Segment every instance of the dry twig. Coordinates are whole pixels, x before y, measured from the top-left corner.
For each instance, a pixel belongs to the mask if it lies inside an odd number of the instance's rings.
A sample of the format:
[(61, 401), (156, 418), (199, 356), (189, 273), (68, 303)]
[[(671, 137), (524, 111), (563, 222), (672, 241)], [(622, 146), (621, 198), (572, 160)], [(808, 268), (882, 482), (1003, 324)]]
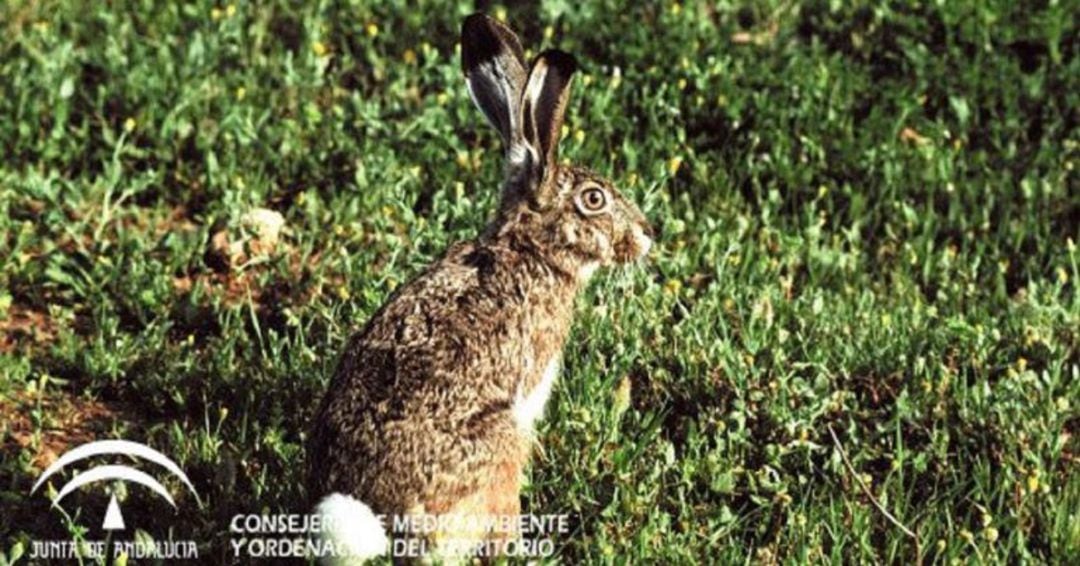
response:
[(856, 471), (832, 427), (829, 424), (827, 427), (836, 448), (839, 452), (848, 471), (855, 481), (860, 487), (864, 494), (878, 511), (889, 521), (914, 541), (918, 564), (921, 564), (922, 555), (920, 542), (916, 533), (906, 526), (887, 510), (874, 496), (872, 492)]

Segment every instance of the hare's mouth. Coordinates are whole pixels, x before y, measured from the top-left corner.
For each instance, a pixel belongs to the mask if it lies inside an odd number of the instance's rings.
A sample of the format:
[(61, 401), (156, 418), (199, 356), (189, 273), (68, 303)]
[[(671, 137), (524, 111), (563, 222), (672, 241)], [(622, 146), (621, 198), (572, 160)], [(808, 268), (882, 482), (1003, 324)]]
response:
[(615, 258), (618, 263), (626, 263), (641, 259), (646, 256), (651, 248), (653, 241), (643, 230), (635, 226), (619, 243), (616, 247), (615, 252)]
[(652, 238), (641, 228), (636, 226), (631, 229), (629, 238), (626, 238), (626, 243), (625, 258), (619, 258), (625, 261), (631, 261), (642, 258), (648, 255), (652, 247)]
[(635, 245), (638, 249), (638, 253), (635, 259), (639, 259), (647, 256), (653, 244), (653, 239), (649, 236), (645, 234), (643, 230), (635, 227), (633, 231), (633, 237)]

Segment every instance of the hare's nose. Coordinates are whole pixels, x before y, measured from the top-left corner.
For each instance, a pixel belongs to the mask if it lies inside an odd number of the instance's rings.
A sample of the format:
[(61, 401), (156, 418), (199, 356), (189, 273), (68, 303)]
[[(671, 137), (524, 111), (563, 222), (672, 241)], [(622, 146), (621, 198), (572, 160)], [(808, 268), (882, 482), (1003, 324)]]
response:
[(655, 239), (655, 231), (651, 223), (649, 223), (647, 219), (643, 219), (638, 223), (641, 229), (643, 234), (647, 237), (651, 239)]

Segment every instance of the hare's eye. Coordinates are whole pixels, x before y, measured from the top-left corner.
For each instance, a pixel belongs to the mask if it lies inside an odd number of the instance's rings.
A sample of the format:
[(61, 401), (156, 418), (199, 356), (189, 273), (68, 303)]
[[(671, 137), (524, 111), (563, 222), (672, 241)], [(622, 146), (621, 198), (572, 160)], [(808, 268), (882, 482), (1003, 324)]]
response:
[(603, 211), (607, 205), (607, 194), (602, 188), (595, 186), (591, 186), (579, 192), (578, 199), (578, 204), (583, 213), (597, 213)]

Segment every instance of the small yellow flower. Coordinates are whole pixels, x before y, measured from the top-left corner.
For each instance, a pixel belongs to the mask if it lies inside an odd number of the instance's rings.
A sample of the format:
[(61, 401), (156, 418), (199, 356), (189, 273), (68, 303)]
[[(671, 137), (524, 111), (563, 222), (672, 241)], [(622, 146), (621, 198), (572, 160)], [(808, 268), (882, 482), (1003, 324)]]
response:
[(997, 529), (993, 527), (986, 527), (983, 532), (983, 536), (986, 541), (990, 543), (993, 543), (997, 541), (999, 536), (999, 533)]
[(321, 57), (327, 55), (328, 49), (325, 44), (320, 41), (314, 41), (312, 44), (312, 50), (315, 54), (317, 56)]
[(229, 411), (228, 407), (222, 406), (219, 410), (219, 420), (223, 420), (228, 416), (229, 412)]
[(688, 83), (686, 79), (684, 78), (680, 78), (677, 83), (677, 86), (680, 91), (685, 91), (686, 88)]
[(507, 13), (506, 8), (502, 6), (499, 6), (495, 9), (494, 14), (495, 18), (500, 21), (505, 22), (507, 17)]
[(554, 29), (553, 27), (549, 25), (544, 28), (543, 35), (544, 38), (549, 40), (553, 37), (554, 33)]
[(445, 106), (449, 99), (449, 95), (444, 92), (440, 92), (436, 97), (436, 103), (440, 106)]
[(630, 406), (632, 391), (632, 383), (629, 376), (624, 376), (620, 381), (614, 395), (614, 407), (617, 414), (623, 413)]
[(585, 136), (585, 131), (579, 129), (574, 132), (574, 139), (576, 143), (580, 144), (584, 142)]
[(129, 116), (124, 122), (123, 127), (125, 131), (129, 133), (133, 131), (137, 127), (137, 123), (135, 119)]
[(1063, 285), (1067, 283), (1069, 278), (1067, 271), (1062, 267), (1058, 266), (1056, 270), (1057, 280), (1058, 278), (1059, 283)]
[(670, 9), (672, 14), (677, 16), (681, 13), (682, 9), (682, 7), (680, 3), (676, 2), (671, 5)]
[(379, 28), (377, 24), (373, 22), (366, 24), (365, 30), (366, 34), (370, 37), (374, 38), (374, 37), (378, 36), (379, 32)]
[(235, 97), (237, 101), (243, 101), (246, 96), (246, 88), (241, 86), (236, 89), (235, 93)]
[(638, 177), (638, 173), (634, 172), (628, 176), (628, 178), (627, 182), (629, 186), (635, 186), (637, 183), (639, 178)]
[(414, 64), (417, 60), (417, 56), (415, 52), (411, 49), (406, 49), (402, 55), (403, 61), (407, 64)]
[(221, 20), (223, 16), (223, 12), (219, 7), (215, 7), (211, 9), (210, 15), (212, 20), (215, 21)]
[(682, 286), (682, 282), (677, 279), (670, 279), (665, 282), (664, 291), (668, 294), (677, 295), (681, 290)]
[(678, 172), (683, 162), (682, 158), (679, 156), (675, 156), (670, 158), (668, 162), (668, 168), (669, 174), (674, 175)]
[(1033, 472), (1027, 479), (1027, 488), (1030, 493), (1034, 493), (1038, 490), (1040, 482), (1039, 477), (1037, 472)]
[(456, 156), (456, 162), (458, 166), (464, 169), (468, 169), (470, 164), (469, 154), (465, 151), (459, 151)]
[(227, 17), (231, 17), (235, 15), (237, 10), (235, 5), (233, 4), (229, 4), (226, 8), (225, 12)]
[(1016, 364), (1017, 370), (1022, 373), (1022, 372), (1026, 371), (1028, 364), (1028, 360), (1022, 356), (1017, 359)]

